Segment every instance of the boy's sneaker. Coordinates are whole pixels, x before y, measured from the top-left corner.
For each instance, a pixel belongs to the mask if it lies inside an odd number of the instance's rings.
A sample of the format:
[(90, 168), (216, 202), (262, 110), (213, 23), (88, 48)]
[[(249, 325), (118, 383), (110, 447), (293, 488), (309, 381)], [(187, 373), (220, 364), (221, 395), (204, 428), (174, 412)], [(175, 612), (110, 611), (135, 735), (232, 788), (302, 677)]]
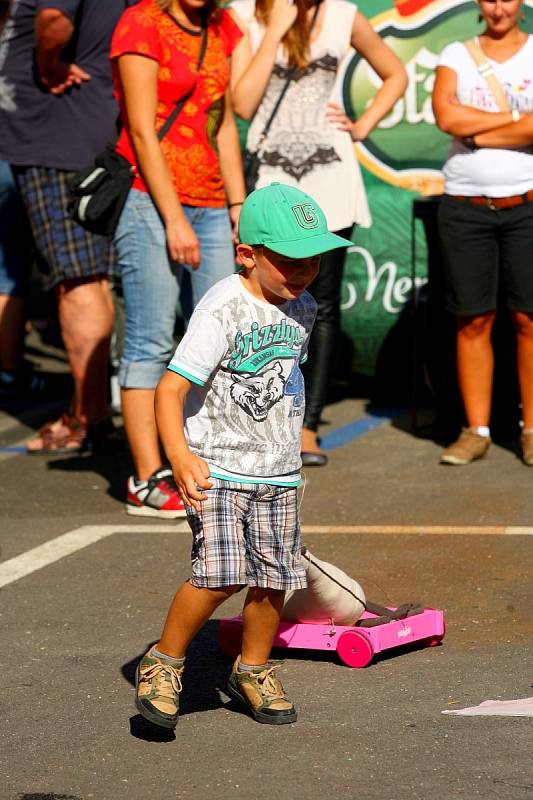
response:
[(529, 428), (523, 430), (520, 438), (522, 450), (522, 459), (525, 464), (529, 466), (533, 466), (533, 428)]
[(165, 728), (175, 728), (178, 722), (179, 708), (179, 695), (182, 690), (181, 677), (185, 667), (178, 668), (152, 655), (150, 649), (138, 664), (136, 675), (136, 692), (135, 705), (142, 716), (152, 723)]
[(241, 657), (238, 657), (234, 665), (228, 681), (227, 690), (230, 696), (246, 707), (256, 721), (268, 724), (285, 724), (295, 722), (297, 718), (297, 713), (292, 703), (288, 698), (280, 681), (275, 672), (279, 665), (273, 665), (258, 673), (237, 671)]
[(442, 453), (440, 463), (455, 465), (466, 465), (477, 459), (484, 457), (489, 449), (491, 442), (490, 437), (478, 434), (475, 428), (465, 428), (462, 429), (459, 438)]
[(133, 515), (166, 518), (176, 518), (186, 516), (186, 511), (172, 477), (172, 470), (161, 468), (152, 474), (147, 481), (136, 481), (135, 476), (130, 476), (127, 483), (127, 498), (126, 509), (127, 513)]

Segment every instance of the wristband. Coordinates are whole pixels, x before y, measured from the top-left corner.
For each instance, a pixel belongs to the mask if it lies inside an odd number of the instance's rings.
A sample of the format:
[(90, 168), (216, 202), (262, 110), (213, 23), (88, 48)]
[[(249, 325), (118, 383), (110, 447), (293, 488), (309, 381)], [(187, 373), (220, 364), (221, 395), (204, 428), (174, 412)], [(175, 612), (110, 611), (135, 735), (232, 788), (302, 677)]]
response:
[(244, 201), (242, 201), (240, 202), (229, 203), (228, 205), (228, 209), (230, 209), (234, 207), (241, 206), (244, 204)]
[(464, 137), (462, 141), (463, 141), (464, 144), (469, 150), (474, 151), (478, 149), (478, 148), (475, 142), (475, 137), (471, 136), (469, 137)]
[(520, 111), (519, 113), (518, 109), (513, 108), (511, 111), (512, 120), (513, 122), (517, 122), (520, 120), (521, 116)]

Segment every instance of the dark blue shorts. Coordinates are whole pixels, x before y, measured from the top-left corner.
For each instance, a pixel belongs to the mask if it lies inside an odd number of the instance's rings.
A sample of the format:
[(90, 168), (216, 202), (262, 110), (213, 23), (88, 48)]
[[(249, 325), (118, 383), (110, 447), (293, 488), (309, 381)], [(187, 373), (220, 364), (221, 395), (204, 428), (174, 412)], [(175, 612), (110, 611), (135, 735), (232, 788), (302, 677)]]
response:
[(68, 187), (75, 173), (52, 168), (32, 167), (13, 167), (20, 192), (31, 226), (38, 257), (38, 265), (43, 274), (45, 288), (50, 289), (62, 282), (70, 280), (80, 280), (107, 275), (112, 267), (113, 251), (110, 239), (89, 232), (69, 218), (67, 213)]

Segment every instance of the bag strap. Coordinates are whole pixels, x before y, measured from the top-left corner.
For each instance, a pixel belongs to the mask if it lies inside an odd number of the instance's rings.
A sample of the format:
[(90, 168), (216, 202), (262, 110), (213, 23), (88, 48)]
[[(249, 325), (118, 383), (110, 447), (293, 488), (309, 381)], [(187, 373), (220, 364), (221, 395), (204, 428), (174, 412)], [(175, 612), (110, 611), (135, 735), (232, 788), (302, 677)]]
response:
[(481, 49), (476, 38), (465, 42), (464, 44), (469, 54), (475, 63), (481, 76), (483, 77), (490, 89), (498, 106), (501, 111), (511, 111), (509, 103), (503, 89), (494, 72), (494, 68)]
[[(293, 67), (288, 71), (286, 81), (280, 93), (269, 118), (268, 119), (258, 140), (256, 151), (260, 149), (277, 114), (288, 88), (298, 71), (298, 67)], [(311, 33), (315, 24), (317, 18), (321, 0), (316, 0), (314, 12), (309, 28), (309, 33)]]
[[(163, 125), (156, 134), (160, 142), (167, 134), (179, 115), (185, 104), (195, 91), (196, 83), (183, 97), (178, 100), (173, 110)], [(202, 38), (199, 56), (196, 67), (197, 74), (199, 72), (204, 59), (207, 47), (208, 31), (208, 27), (205, 21), (202, 26)], [(167, 15), (175, 22), (171, 14)]]

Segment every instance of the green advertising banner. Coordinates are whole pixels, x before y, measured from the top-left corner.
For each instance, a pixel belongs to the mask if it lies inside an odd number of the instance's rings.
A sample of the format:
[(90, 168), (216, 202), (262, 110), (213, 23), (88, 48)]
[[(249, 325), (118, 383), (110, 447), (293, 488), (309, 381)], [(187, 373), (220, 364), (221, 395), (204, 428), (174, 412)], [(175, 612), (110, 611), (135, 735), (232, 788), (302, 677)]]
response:
[[(402, 317), (414, 289), (422, 287), (427, 281), (424, 234), (416, 225), (417, 263), (413, 272), (412, 255), (412, 205), (415, 197), (442, 193), (442, 177), (440, 170), (448, 152), (449, 138), (436, 128), (431, 105), (434, 72), (440, 52), (450, 41), (467, 39), (481, 32), (477, 4), (470, 0), (361, 0), (357, 5), (406, 66), (409, 82), (406, 93), (366, 141), (356, 145), (373, 219), (372, 227), (354, 232), (354, 245), (347, 253), (342, 302), (342, 327), (352, 346), (352, 369), (368, 376), (374, 375), (383, 343)], [(354, 54), (345, 64), (343, 72), (343, 95), (346, 109), (354, 118), (363, 111), (379, 84), (379, 78), (358, 55)], [(533, 31), (533, 0), (527, 0), (525, 29)], [(410, 354), (405, 353), (406, 365)]]

